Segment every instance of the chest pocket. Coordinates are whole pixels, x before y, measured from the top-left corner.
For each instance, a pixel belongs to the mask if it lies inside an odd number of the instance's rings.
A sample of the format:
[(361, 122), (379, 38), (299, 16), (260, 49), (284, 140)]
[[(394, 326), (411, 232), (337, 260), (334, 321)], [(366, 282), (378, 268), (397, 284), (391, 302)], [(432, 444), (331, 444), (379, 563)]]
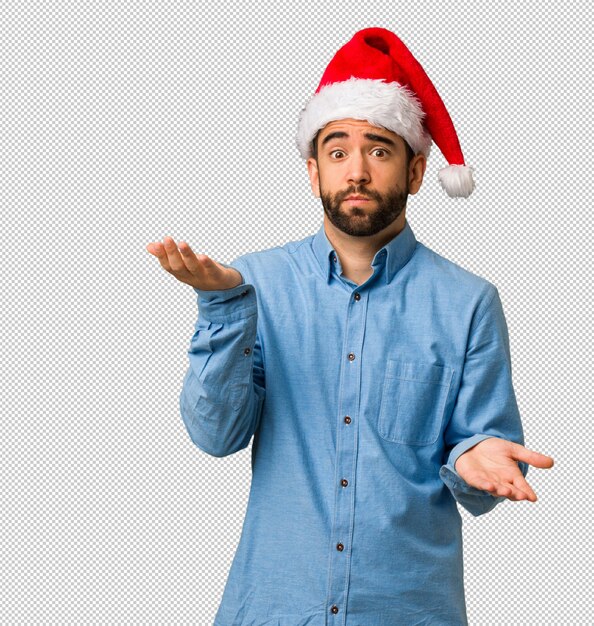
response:
[(390, 359), (387, 362), (378, 421), (378, 431), (382, 438), (392, 442), (413, 445), (427, 445), (436, 442), (442, 425), (446, 403), (454, 370), (447, 366), (418, 362), (407, 362)]

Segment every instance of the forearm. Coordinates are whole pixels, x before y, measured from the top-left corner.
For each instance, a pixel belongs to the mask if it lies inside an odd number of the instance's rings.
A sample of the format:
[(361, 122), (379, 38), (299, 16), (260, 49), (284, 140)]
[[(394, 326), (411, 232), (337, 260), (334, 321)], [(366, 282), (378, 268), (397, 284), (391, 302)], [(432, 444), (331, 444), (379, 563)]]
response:
[[(455, 468), (456, 461), (460, 456), (485, 439), (496, 437), (524, 445), (522, 425), (511, 378), (511, 361), (507, 328), (503, 311), (497, 290), (493, 286), (485, 295), (483, 302), (478, 308), (474, 324), (470, 331), (464, 367), (455, 405), (445, 431), (445, 454), (439, 475), (456, 500), (474, 516), (488, 512), (504, 499), (470, 485), (460, 477)], [(523, 473), (527, 473), (527, 466), (519, 466)]]
[(254, 286), (242, 284), (231, 289), (208, 292), (197, 291), (199, 313), (195, 331), (188, 350), (189, 366), (184, 379), (179, 401), (180, 411), (190, 438), (197, 447), (214, 456), (226, 456), (246, 447), (257, 427), (264, 400), (264, 389), (254, 382), (254, 362), (256, 358), (257, 326), (257, 306)]

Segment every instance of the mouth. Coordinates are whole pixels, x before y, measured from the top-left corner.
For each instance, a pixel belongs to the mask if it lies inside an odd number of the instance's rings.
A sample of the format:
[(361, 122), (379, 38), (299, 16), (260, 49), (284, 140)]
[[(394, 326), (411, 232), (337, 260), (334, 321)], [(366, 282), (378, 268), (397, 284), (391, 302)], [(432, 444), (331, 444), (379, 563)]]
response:
[(347, 197), (344, 202), (354, 202), (358, 203), (362, 202), (366, 202), (370, 201), (370, 198), (363, 196), (355, 195), (354, 195)]

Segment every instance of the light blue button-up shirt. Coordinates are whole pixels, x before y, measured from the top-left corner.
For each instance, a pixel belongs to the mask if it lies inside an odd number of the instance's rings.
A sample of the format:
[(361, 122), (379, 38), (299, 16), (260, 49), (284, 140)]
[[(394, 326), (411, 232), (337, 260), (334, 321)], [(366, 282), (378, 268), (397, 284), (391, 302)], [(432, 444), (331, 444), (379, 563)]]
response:
[[(467, 624), (464, 593), (461, 520), (456, 501), (474, 515), (486, 513), (503, 499), (469, 486), (453, 467), (459, 455), (489, 436), (525, 443), (512, 382), (508, 332), (498, 292), (493, 284), (446, 259), (416, 240), (408, 221), (404, 229), (373, 256), (373, 274), (360, 286), (343, 276), (340, 261), (322, 226), (315, 235), (270, 249), (242, 255), (230, 264), (244, 276), (241, 286), (219, 291), (194, 290), (198, 295), (198, 317), (188, 353), (189, 364), (180, 397), (181, 415), (194, 445), (210, 455), (225, 456), (247, 447), (253, 435), (251, 490), (242, 532), (214, 626), (406, 626)], [(524, 476), (529, 466), (519, 463)]]

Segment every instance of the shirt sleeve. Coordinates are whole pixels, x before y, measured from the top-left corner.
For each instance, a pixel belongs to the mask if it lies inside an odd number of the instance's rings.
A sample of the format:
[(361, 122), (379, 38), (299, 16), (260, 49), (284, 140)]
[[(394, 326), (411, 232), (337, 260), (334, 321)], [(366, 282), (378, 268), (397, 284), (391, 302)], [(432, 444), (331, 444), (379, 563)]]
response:
[[(490, 288), (476, 312), (469, 336), (460, 386), (450, 419), (445, 430), (445, 438), (447, 461), (440, 469), (440, 477), (451, 492), (456, 501), (474, 516), (487, 513), (506, 498), (494, 496), (487, 491), (474, 488), (461, 478), (453, 466), (461, 454), (488, 437), (498, 437), (524, 445), (523, 431), (512, 381), (511, 359), (507, 326), (497, 288), (490, 284)], [(518, 462), (523, 475), (527, 474), (528, 466), (525, 462)]]
[(230, 265), (224, 265), (238, 270), (242, 275), (242, 284), (230, 289), (206, 291), (193, 288), (197, 295), (198, 317), (188, 351), (189, 365), (183, 383), (179, 399), (180, 412), (190, 438), (195, 445), (208, 454), (219, 457), (226, 456), (247, 447), (258, 427), (265, 397), (264, 371), (261, 346), (257, 332), (257, 297), (254, 285), (245, 283), (245, 274), (237, 260)]

